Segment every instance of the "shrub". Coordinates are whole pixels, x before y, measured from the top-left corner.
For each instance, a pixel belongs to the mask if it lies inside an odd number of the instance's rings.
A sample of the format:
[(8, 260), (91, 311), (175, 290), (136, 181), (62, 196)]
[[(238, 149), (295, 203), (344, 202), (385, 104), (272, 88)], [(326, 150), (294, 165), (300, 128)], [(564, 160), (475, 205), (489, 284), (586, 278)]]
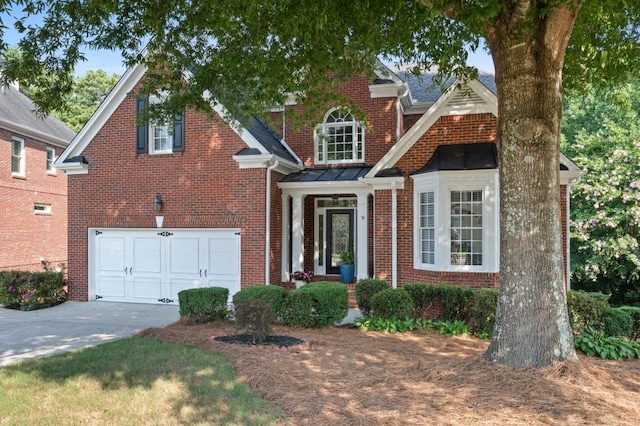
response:
[(313, 327), (312, 313), (314, 308), (312, 295), (310, 293), (301, 291), (301, 288), (286, 293), (281, 317), (281, 321), (286, 325), (300, 327)]
[(410, 316), (414, 308), (412, 299), (408, 292), (402, 288), (396, 289), (388, 288), (377, 293), (371, 298), (372, 310), (374, 315), (381, 318), (389, 318), (404, 319)]
[(473, 290), (473, 301), (468, 313), (468, 320), (467, 322), (474, 334), (481, 335), (491, 335), (493, 331), (498, 298), (498, 289), (494, 288), (485, 288), (481, 289)]
[(251, 287), (245, 288), (234, 294), (233, 299), (234, 306), (239, 301), (251, 299), (260, 299), (264, 300), (271, 310), (273, 321), (282, 322), (282, 311), (284, 304), (285, 292), (285, 288), (275, 285), (257, 285)]
[(633, 321), (633, 325), (630, 333), (629, 338), (633, 340), (640, 340), (640, 307), (625, 306), (618, 308), (623, 311), (628, 313), (631, 317)]
[(11, 271), (0, 271), (0, 304), (7, 308), (25, 310), (23, 311), (45, 308), (57, 305), (67, 300), (66, 281), (64, 277), (64, 267), (60, 271), (48, 270), (41, 272)]
[(621, 337), (629, 337), (633, 328), (633, 319), (629, 313), (617, 308), (612, 308), (608, 307), (603, 312), (603, 316), (604, 332), (606, 336)]
[(191, 319), (198, 323), (202, 323), (217, 320), (222, 320), (226, 318), (229, 312), (227, 308), (227, 303), (229, 291), (227, 288), (217, 287), (207, 287), (203, 288), (198, 288), (183, 290), (178, 293), (179, 305), (179, 312), (181, 317), (186, 317)]
[(355, 286), (356, 301), (361, 312), (365, 317), (371, 315), (371, 298), (377, 293), (385, 289), (389, 289), (390, 287), (388, 283), (384, 280), (369, 278), (371, 279), (362, 279), (357, 282)]
[(414, 309), (413, 316), (417, 318), (421, 318), (425, 317), (427, 311), (437, 299), (438, 294), (437, 289), (434, 285), (422, 283), (415, 283), (411, 284), (405, 284), (402, 288), (406, 290), (412, 298)]
[(468, 313), (473, 296), (473, 292), (469, 287), (451, 286), (442, 283), (438, 288), (438, 294), (439, 294), (443, 309), (443, 318), (447, 321), (467, 321)]
[(616, 337), (606, 336), (603, 331), (597, 330), (590, 326), (586, 326), (574, 339), (575, 347), (579, 349), (589, 356), (593, 356), (597, 355), (602, 358), (607, 359), (616, 359), (640, 357), (640, 343)]
[(273, 319), (273, 314), (271, 308), (268, 304), (266, 298), (255, 298), (251, 299), (243, 299), (234, 302), (235, 323), (238, 329), (244, 329), (246, 333), (251, 335), (254, 343), (262, 343), (270, 332)]
[(605, 301), (594, 298), (583, 292), (575, 291), (567, 291), (567, 299), (570, 322), (575, 333), (579, 333), (587, 327), (592, 327), (597, 330), (602, 330), (604, 326), (603, 321), (603, 312), (609, 306)]
[(348, 315), (349, 304), (347, 287), (343, 284), (334, 282), (314, 282), (304, 286), (297, 290), (310, 295), (312, 300), (311, 323), (311, 327), (323, 327), (333, 325), (340, 321)]
[(433, 324), (430, 320), (421, 318), (407, 318), (403, 319), (391, 318), (369, 317), (365, 318), (360, 318), (354, 322), (354, 326), (363, 331), (375, 331), (395, 333), (396, 332), (403, 332), (415, 330), (422, 330), (433, 327)]
[(465, 322), (458, 320), (454, 321), (439, 321), (432, 324), (436, 327), (440, 334), (452, 335), (453, 336), (465, 334), (470, 334), (471, 331), (469, 327)]

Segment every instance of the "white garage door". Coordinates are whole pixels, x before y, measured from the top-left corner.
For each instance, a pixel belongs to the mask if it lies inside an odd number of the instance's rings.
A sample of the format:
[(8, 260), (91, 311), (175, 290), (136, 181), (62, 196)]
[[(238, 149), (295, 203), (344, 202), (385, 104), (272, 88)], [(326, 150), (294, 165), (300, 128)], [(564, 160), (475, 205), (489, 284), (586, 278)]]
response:
[(231, 296), (240, 290), (240, 230), (160, 229), (90, 229), (90, 299), (109, 301), (144, 303), (178, 303), (178, 292), (184, 289), (215, 286), (228, 288)]

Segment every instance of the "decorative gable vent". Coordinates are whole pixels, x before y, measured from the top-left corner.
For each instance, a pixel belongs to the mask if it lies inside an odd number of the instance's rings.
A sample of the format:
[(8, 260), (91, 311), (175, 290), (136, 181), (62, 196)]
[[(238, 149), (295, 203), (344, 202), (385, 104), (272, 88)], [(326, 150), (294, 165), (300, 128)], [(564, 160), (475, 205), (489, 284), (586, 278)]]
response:
[(477, 93), (467, 86), (460, 90), (455, 92), (451, 97), (447, 103), (447, 107), (454, 109), (476, 108), (482, 105), (487, 105), (486, 101)]

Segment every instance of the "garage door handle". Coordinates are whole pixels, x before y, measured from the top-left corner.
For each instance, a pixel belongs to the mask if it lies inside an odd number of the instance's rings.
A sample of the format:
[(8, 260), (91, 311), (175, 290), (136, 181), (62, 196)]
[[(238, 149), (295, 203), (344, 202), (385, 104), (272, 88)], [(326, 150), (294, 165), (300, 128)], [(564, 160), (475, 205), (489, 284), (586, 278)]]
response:
[(207, 277), (207, 269), (205, 269), (204, 273), (205, 271), (205, 277)]
[(200, 268), (199, 273), (200, 277), (202, 277), (202, 271)]

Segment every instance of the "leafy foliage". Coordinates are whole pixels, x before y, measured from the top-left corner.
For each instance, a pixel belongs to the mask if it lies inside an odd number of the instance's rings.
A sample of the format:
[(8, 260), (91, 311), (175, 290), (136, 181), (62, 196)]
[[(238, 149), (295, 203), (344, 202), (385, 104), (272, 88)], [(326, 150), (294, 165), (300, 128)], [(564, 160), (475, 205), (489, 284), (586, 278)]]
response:
[(360, 310), (364, 316), (369, 316), (371, 313), (371, 298), (380, 291), (391, 288), (385, 280), (370, 278), (368, 279), (362, 279), (356, 282), (355, 287), (355, 294), (357, 303)]
[(467, 324), (463, 321), (457, 320), (455, 321), (440, 321), (433, 323), (434, 327), (438, 330), (440, 334), (452, 335), (453, 336), (465, 334), (471, 334), (471, 330)]
[(218, 320), (224, 320), (228, 315), (227, 302), (229, 291), (227, 288), (217, 287), (205, 287), (203, 288), (198, 288), (183, 290), (178, 293), (179, 305), (179, 312), (181, 317), (189, 318), (198, 323), (203, 323)]
[(612, 308), (610, 307), (604, 310), (603, 315), (604, 332), (606, 336), (621, 337), (629, 337), (633, 328), (633, 317), (627, 312), (618, 308)]
[(569, 313), (569, 319), (574, 332), (579, 333), (586, 328), (589, 327), (599, 330), (603, 329), (603, 316), (604, 310), (608, 308), (608, 304), (604, 301), (593, 297), (586, 293), (578, 291), (570, 291), (566, 293)]
[(234, 303), (234, 313), (236, 325), (239, 329), (243, 329), (252, 336), (254, 343), (262, 343), (270, 332), (273, 319), (273, 315), (270, 307), (265, 299), (254, 298), (256, 299), (247, 299), (239, 300)]
[(633, 325), (629, 337), (632, 340), (640, 340), (640, 307), (623, 306), (619, 308), (619, 309), (628, 313), (631, 317), (633, 321)]
[(385, 289), (375, 294), (371, 299), (372, 311), (375, 316), (383, 318), (391, 318), (404, 319), (409, 317), (413, 311), (413, 302), (410, 295), (403, 288), (390, 289)]
[(399, 332), (399, 333), (416, 330), (422, 330), (432, 328), (433, 324), (431, 320), (420, 318), (406, 318), (402, 319), (394, 318), (367, 317), (363, 318), (360, 318), (354, 321), (354, 326), (363, 331), (374, 331), (394, 333)]
[(468, 313), (468, 323), (471, 330), (474, 334), (492, 335), (497, 306), (498, 294), (498, 289), (492, 288), (487, 288), (485, 289), (478, 289), (473, 291), (473, 301)]
[(404, 284), (402, 288), (409, 293), (413, 301), (414, 311), (413, 316), (419, 318), (425, 317), (427, 311), (437, 300), (438, 294), (439, 294), (437, 289), (433, 284), (419, 283)]
[[(348, 292), (346, 286), (342, 284), (333, 282), (314, 282), (304, 286), (299, 289), (289, 292), (288, 296), (297, 293), (302, 293), (308, 295), (311, 305), (308, 312), (308, 326), (315, 327), (324, 327), (333, 325), (340, 321), (348, 315)], [(306, 300), (303, 295), (302, 298), (295, 301)], [(302, 316), (301, 308), (297, 308)], [(285, 309), (291, 307), (289, 304)]]
[(259, 299), (264, 300), (271, 310), (272, 316), (275, 321), (280, 321), (281, 312), (283, 308), (285, 295), (285, 291), (283, 287), (273, 285), (267, 286), (258, 285), (245, 288), (234, 294), (233, 299), (234, 305), (241, 301), (251, 299)]
[(438, 288), (438, 292), (442, 303), (443, 311), (443, 318), (448, 321), (466, 321), (468, 317), (468, 313), (473, 296), (473, 292), (469, 287), (455, 286), (450, 286), (442, 283)]
[(565, 103), (562, 128), (565, 152), (582, 168), (587, 170), (580, 183), (572, 189), (572, 219), (571, 242), (572, 288), (595, 291), (611, 294), (610, 302), (615, 305), (640, 303), (640, 168), (640, 80), (632, 80), (612, 91), (604, 92), (593, 88), (585, 95), (569, 96)]
[(301, 289), (297, 289), (286, 293), (285, 303), (284, 304), (280, 316), (282, 318), (282, 322), (286, 325), (305, 328), (314, 326), (313, 317), (314, 306), (313, 305), (313, 298), (310, 293), (301, 291)]
[(45, 308), (60, 304), (67, 300), (66, 283), (63, 266), (60, 271), (48, 270), (40, 272), (16, 271), (0, 271), (0, 304), (7, 308), (27, 311)]
[(588, 327), (573, 339), (575, 346), (589, 356), (593, 356), (597, 355), (604, 359), (613, 359), (617, 360), (627, 358), (632, 358), (636, 357), (640, 358), (640, 343), (627, 340), (622, 338), (606, 336), (603, 331), (599, 331), (591, 327)]

